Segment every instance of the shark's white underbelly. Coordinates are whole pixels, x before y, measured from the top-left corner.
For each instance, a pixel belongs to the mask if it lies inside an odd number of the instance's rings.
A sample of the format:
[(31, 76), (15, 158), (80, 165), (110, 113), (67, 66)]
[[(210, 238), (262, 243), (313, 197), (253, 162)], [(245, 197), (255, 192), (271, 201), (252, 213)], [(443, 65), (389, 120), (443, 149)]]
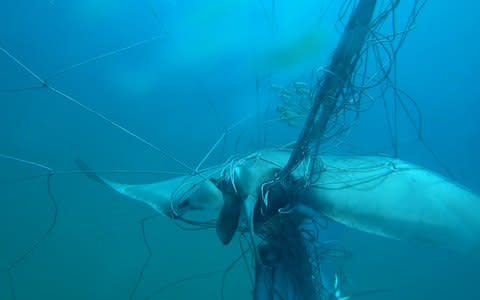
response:
[(325, 157), (324, 161), (327, 168), (313, 186), (301, 197), (303, 202), (323, 214), (340, 223), (356, 229), (395, 239), (420, 241), (451, 248), (463, 252), (469, 252), (480, 249), (480, 198), (467, 189), (433, 172), (412, 164), (396, 159), (380, 157)]

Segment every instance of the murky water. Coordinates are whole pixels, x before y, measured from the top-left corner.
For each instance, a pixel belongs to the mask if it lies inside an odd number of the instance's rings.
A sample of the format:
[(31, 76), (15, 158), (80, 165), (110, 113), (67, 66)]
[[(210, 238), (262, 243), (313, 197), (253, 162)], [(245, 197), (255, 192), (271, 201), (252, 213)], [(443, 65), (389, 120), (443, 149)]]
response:
[[(19, 89), (41, 86), (41, 82), (5, 53), (0, 54), (0, 153), (42, 164), (56, 171), (75, 170), (74, 158), (80, 157), (99, 170), (131, 170), (185, 172), (184, 168), (161, 152), (165, 152), (194, 168), (226, 129), (237, 122), (245, 119), (239, 126), (227, 132), (226, 138), (207, 161), (208, 165), (222, 162), (234, 153), (245, 154), (257, 149), (293, 140), (299, 131), (269, 120), (278, 119), (275, 108), (280, 99), (268, 88), (272, 84), (287, 85), (294, 81), (311, 81), (314, 70), (325, 63), (339, 36), (333, 27), (338, 3), (329, 6), (329, 1), (208, 1), (200, 3), (185, 1), (39, 1), (5, 0), (0, 5), (0, 45), (51, 87), (73, 98), (69, 99), (48, 88)], [(51, 188), (58, 206), (57, 223), (52, 233), (12, 271), (17, 299), (128, 299), (147, 254), (141, 233), (140, 220), (153, 213), (149, 208), (120, 196), (79, 174), (57, 174), (51, 177)], [(475, 14), (479, 6), (473, 2), (457, 3), (444, 0), (428, 2), (398, 57), (398, 84), (415, 98), (423, 113), (424, 138), (462, 184), (480, 193), (479, 124), (479, 45), (476, 41), (480, 26)], [(429, 247), (387, 240), (346, 229), (340, 239), (354, 255), (345, 265), (346, 291), (353, 293), (384, 288), (392, 289), (388, 294), (366, 295), (362, 299), (431, 299), (480, 298), (480, 291), (476, 285), (480, 263), (478, 257), (466, 257)], [(222, 272), (203, 278), (195, 278), (159, 291), (163, 287), (181, 279), (224, 269), (240, 254), (239, 243), (223, 247), (213, 231), (183, 231), (165, 217), (147, 221), (147, 237), (154, 254), (135, 296), (139, 299), (158, 291), (157, 299), (220, 299)], [(45, 173), (44, 169), (3, 158), (0, 162), (1, 197), (0, 202), (0, 266), (5, 269), (39, 239), (52, 223), (53, 208), (44, 177), (16, 180)], [(380, 102), (364, 115), (346, 140), (353, 145), (352, 152), (392, 152), (383, 106)], [(406, 115), (399, 114), (399, 157), (439, 171), (445, 172), (416, 139)], [(241, 260), (225, 278), (225, 299), (250, 299), (251, 285), (245, 265)], [(108, 176), (117, 180), (137, 183), (165, 179), (169, 175), (116, 173)], [(160, 149), (155, 150), (78, 105), (76, 100), (145, 139)], [(10, 292), (6, 272), (0, 278), (0, 298), (8, 299)]]

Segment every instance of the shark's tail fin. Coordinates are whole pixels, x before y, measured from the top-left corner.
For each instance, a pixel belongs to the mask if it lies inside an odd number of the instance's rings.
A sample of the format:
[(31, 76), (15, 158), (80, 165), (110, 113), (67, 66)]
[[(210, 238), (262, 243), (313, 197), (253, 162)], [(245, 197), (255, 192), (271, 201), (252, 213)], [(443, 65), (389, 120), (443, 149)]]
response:
[(91, 169), (90, 168), (81, 158), (77, 157), (75, 160), (76, 165), (77, 165), (82, 172), (89, 178), (95, 181), (104, 185), (108, 185), (103, 178), (102, 178)]
[(165, 215), (168, 215), (171, 209), (171, 196), (172, 190), (178, 185), (173, 185), (166, 181), (148, 184), (125, 184), (110, 180), (101, 176), (96, 172), (89, 168), (89, 167), (81, 158), (76, 158), (75, 162), (80, 170), (89, 178), (95, 181), (111, 188), (115, 191), (129, 198), (145, 203), (157, 211)]

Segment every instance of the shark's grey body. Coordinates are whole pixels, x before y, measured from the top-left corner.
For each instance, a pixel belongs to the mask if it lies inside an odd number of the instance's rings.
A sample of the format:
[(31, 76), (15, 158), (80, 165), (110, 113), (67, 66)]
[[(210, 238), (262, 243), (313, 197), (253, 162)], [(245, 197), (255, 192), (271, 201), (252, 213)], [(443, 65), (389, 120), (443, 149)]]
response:
[(327, 167), (322, 177), (313, 188), (305, 192), (300, 199), (314, 209), (336, 221), (356, 229), (394, 239), (425, 242), (430, 244), (453, 249), (460, 252), (472, 253), (476, 250), (480, 250), (480, 197), (471, 191), (431, 171), (401, 160), (382, 157), (327, 158), (324, 159)]
[[(359, 230), (390, 238), (412, 241), (419, 241), (454, 249), (461, 252), (470, 252), (480, 248), (480, 197), (465, 188), (433, 172), (402, 160), (376, 156), (360, 157), (322, 156), (324, 170), (319, 177), (298, 195), (298, 202), (340, 223)], [(101, 178), (104, 183), (126, 196), (146, 203), (159, 212), (168, 215), (183, 202), (185, 209), (217, 209), (225, 204), (218, 219), (226, 221), (228, 229), (223, 231), (224, 225), (220, 226), (220, 237), (223, 233), (227, 243), (238, 221), (228, 222), (243, 211), (246, 223), (251, 222), (253, 207), (247, 200), (258, 199), (263, 184), (273, 179), (275, 172), (284, 166), (288, 159), (290, 151), (263, 151), (239, 161), (233, 166), (231, 172), (222, 172), (228, 175), (226, 180), (230, 185), (227, 192), (226, 186), (217, 184), (222, 180), (221, 176), (207, 180), (198, 176), (188, 176), (150, 184), (128, 185), (114, 182)], [(306, 161), (296, 169), (293, 176), (299, 178), (303, 176), (308, 168)], [(240, 200), (232, 200), (232, 193), (236, 193)], [(178, 198), (179, 191), (184, 191), (185, 196)]]

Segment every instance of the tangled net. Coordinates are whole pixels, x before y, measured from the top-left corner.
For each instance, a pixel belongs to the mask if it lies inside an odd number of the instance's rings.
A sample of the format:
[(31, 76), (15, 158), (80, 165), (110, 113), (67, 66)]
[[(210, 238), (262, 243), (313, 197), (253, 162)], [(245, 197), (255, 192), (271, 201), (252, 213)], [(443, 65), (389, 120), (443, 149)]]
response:
[[(422, 129), (421, 116), (417, 106), (411, 97), (397, 87), (397, 53), (402, 46), (408, 34), (414, 27), (418, 15), (428, 0), (417, 0), (413, 1), (410, 14), (403, 26), (398, 24), (397, 11), (400, 1), (384, 0), (378, 6), (376, 16), (370, 26), (365, 46), (357, 57), (349, 80), (345, 82), (337, 99), (335, 108), (329, 118), (328, 128), (309, 142), (310, 150), (309, 156), (316, 157), (318, 150), (318, 145), (326, 140), (339, 136), (350, 129), (358, 120), (359, 114), (372, 106), (376, 99), (382, 99), (387, 114), (389, 114), (388, 98), (393, 94), (393, 122), (388, 119), (388, 125), (395, 153), (397, 153), (397, 129), (396, 120), (398, 104), (405, 112), (417, 131), (419, 139), (423, 142), (421, 134)], [(302, 82), (293, 83), (293, 89), (279, 89), (282, 104), (277, 107), (283, 120), (292, 126), (298, 126), (308, 115), (325, 74), (332, 71), (320, 66), (317, 71), (320, 77), (317, 83), (312, 86)], [(16, 265), (34, 250), (54, 228), (56, 223), (57, 207), (50, 188), (50, 179), (53, 174), (58, 174), (48, 168), (47, 182), (48, 192), (54, 205), (55, 212), (52, 224), (41, 238), (19, 258), (8, 267), (8, 274), (12, 298), (16, 298), (12, 281), (12, 272)], [(339, 11), (336, 26), (341, 30), (347, 25), (346, 21), (360, 0), (345, 0)], [(74, 103), (83, 106), (74, 99), (52, 87), (47, 83), (50, 78), (66, 72), (70, 68), (43, 79), (32, 73), (40, 82), (39, 86), (30, 87), (25, 89), (46, 88)], [(185, 223), (202, 228), (211, 228), (214, 224), (210, 221), (200, 222), (184, 219)], [(87, 108), (87, 110), (128, 134), (133, 135), (131, 132), (101, 115)], [(151, 250), (146, 239), (144, 225), (151, 217), (142, 220), (142, 232), (149, 256), (144, 265), (148, 264), (151, 254)], [(407, 108), (406, 101), (411, 101), (417, 110), (418, 120), (412, 116)], [(173, 160), (177, 160), (136, 135), (133, 136)], [(143, 274), (143, 269), (131, 295), (133, 297)], [(195, 173), (201, 165), (201, 162), (196, 169), (185, 167)], [(379, 96), (371, 96), (374, 91), (379, 92)], [(14, 92), (19, 90), (10, 91), (5, 90), (2, 92)]]
[[(342, 39), (329, 67), (319, 67), (317, 71), (319, 78), (313, 86), (308, 87), (306, 83), (295, 82), (292, 88), (276, 87), (282, 102), (277, 108), (282, 120), (291, 126), (297, 126), (303, 119), (305, 123), (296, 145), (297, 149), (284, 169), (279, 179), (283, 180), (297, 167), (300, 162), (309, 156), (314, 159), (318, 154), (320, 144), (340, 136), (353, 127), (357, 122), (361, 113), (369, 109), (379, 99), (383, 102), (395, 157), (398, 153), (397, 117), (399, 105), (403, 110), (416, 131), (418, 138), (432, 154), (436, 157), (431, 148), (422, 140), (422, 120), (420, 110), (415, 101), (405, 92), (397, 86), (397, 55), (405, 41), (408, 34), (414, 27), (418, 15), (428, 0), (413, 0), (408, 18), (403, 25), (398, 24), (398, 13), (400, 1), (385, 0), (377, 3), (376, 13), (369, 24), (367, 29), (364, 46), (349, 59), (342, 61), (344, 53), (351, 45), (342, 47)], [(354, 25), (356, 19), (361, 20), (361, 13), (365, 13), (368, 9), (360, 8), (358, 12), (355, 11), (360, 5), (374, 7), (377, 1), (356, 1), (352, 0), (343, 2), (338, 13), (336, 24), (337, 30), (348, 31), (347, 18), (356, 13), (350, 21)], [(340, 88), (325, 92), (334, 80), (343, 82), (332, 84), (338, 84)], [(416, 118), (408, 109), (407, 100), (412, 103), (416, 111)], [(393, 106), (393, 121), (389, 119), (391, 114), (388, 99), (392, 97)], [(336, 73), (335, 68), (340, 72), (345, 74)], [(355, 38), (353, 34), (349, 39)], [(374, 92), (379, 94), (374, 96)]]

